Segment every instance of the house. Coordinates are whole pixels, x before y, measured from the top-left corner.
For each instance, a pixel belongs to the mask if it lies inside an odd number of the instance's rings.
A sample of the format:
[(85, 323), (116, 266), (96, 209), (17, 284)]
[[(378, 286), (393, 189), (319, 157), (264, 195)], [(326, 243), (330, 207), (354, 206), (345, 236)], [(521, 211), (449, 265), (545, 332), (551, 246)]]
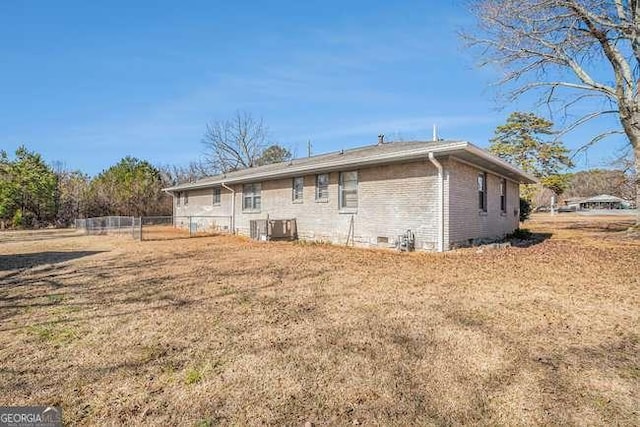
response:
[(468, 142), (462, 141), (436, 141), (432, 142), (395, 142), (373, 145), (232, 172), (164, 189), (174, 197), (174, 217), (228, 215), (234, 232), (249, 235), (252, 220), (296, 218), (298, 238), (346, 244), (349, 239), (359, 246), (394, 247), (402, 235), (409, 233), (414, 239), (416, 249), (443, 251), (458, 245), (467, 245), (475, 239), (500, 237), (515, 230), (519, 224), (519, 184), (536, 183), (535, 178)]
[(585, 199), (583, 198), (585, 197), (569, 197), (571, 198), (566, 198), (563, 203), (564, 203), (564, 208), (568, 210), (575, 211), (580, 209), (580, 202)]
[(578, 201), (578, 210), (605, 209), (610, 210), (613, 209), (628, 209), (632, 206), (630, 202), (621, 198), (610, 195), (603, 194), (583, 199)]

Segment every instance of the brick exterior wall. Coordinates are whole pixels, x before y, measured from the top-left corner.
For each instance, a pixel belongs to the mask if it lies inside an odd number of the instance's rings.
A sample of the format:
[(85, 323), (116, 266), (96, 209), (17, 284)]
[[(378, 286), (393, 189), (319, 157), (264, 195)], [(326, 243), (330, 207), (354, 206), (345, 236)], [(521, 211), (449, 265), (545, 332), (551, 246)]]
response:
[(519, 225), (519, 184), (507, 179), (507, 205), (504, 214), (500, 208), (500, 182), (502, 178), (487, 171), (487, 211), (483, 212), (479, 207), (479, 201), (477, 181), (478, 175), (482, 170), (452, 159), (448, 161), (446, 166), (448, 173), (448, 204), (448, 220), (445, 224), (447, 239), (450, 245), (460, 245), (469, 244), (470, 240), (485, 238), (498, 238), (515, 230)]
[[(231, 227), (231, 222), (230, 217), (232, 216), (231, 201), (231, 193), (221, 187), (221, 203), (217, 205), (213, 205), (213, 188), (207, 188), (205, 189), (197, 189), (186, 191), (182, 191), (180, 195), (180, 203), (178, 204), (176, 196), (174, 194), (173, 203), (173, 215), (176, 217), (191, 216), (220, 217), (213, 220), (223, 227)], [(188, 204), (184, 204), (184, 193), (188, 193)]]
[[(415, 233), (417, 250), (437, 250), (439, 209), (437, 168), (428, 160), (394, 164), (358, 169), (358, 210), (340, 211), (339, 206), (339, 172), (329, 172), (329, 198), (323, 201), (315, 201), (316, 175), (304, 175), (303, 202), (294, 202), (292, 196), (293, 178), (262, 181), (260, 212), (243, 212), (243, 184), (230, 185), (235, 191), (235, 228), (238, 233), (248, 236), (251, 219), (279, 219), (296, 218), (299, 238), (345, 244), (349, 235), (350, 225), (353, 218), (353, 234), (356, 245), (367, 246), (394, 247), (398, 236), (409, 230)], [(445, 214), (445, 251), (452, 244), (466, 243), (470, 239), (485, 237), (499, 237), (518, 227), (518, 184), (508, 181), (507, 214), (500, 213), (499, 177), (488, 173), (488, 210), (486, 214), (479, 212), (476, 178), (480, 170), (454, 160), (440, 160), (444, 168)], [(213, 189), (189, 190), (188, 205), (184, 205), (184, 192), (178, 207), (174, 196), (174, 215), (231, 216), (232, 192), (221, 187), (221, 204), (213, 206)]]

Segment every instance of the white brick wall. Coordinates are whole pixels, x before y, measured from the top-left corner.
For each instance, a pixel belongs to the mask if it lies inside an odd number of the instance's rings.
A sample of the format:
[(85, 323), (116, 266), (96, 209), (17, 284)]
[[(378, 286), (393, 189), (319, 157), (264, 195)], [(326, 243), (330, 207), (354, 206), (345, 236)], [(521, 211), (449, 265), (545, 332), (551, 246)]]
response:
[(231, 193), (223, 188), (221, 190), (221, 203), (215, 207), (213, 204), (213, 188), (207, 188), (188, 191), (188, 204), (184, 205), (184, 197), (185, 191), (180, 192), (182, 193), (179, 207), (175, 196), (173, 202), (174, 210), (174, 216), (231, 216)]
[(479, 209), (478, 200), (477, 177), (481, 170), (452, 159), (446, 163), (449, 174), (448, 200), (449, 220), (447, 226), (448, 241), (453, 244), (466, 243), (471, 239), (501, 237), (517, 228), (519, 224), (519, 187), (517, 183), (507, 180), (507, 208), (505, 214), (500, 211), (500, 180), (503, 178), (489, 172), (487, 174), (487, 212), (483, 212)]
[[(438, 170), (426, 159), (422, 161), (358, 169), (358, 209), (354, 212), (341, 212), (339, 208), (339, 172), (330, 172), (329, 195), (328, 201), (321, 202), (315, 201), (315, 185), (316, 175), (304, 175), (303, 203), (294, 203), (292, 199), (293, 178), (266, 181), (262, 182), (262, 207), (260, 212), (242, 212), (242, 185), (231, 186), (236, 192), (235, 215), (235, 227), (239, 233), (248, 235), (250, 219), (264, 219), (268, 216), (273, 219), (296, 218), (299, 238), (346, 244), (352, 216), (354, 223), (354, 236), (356, 244), (366, 246), (394, 246), (397, 236), (409, 229), (416, 234), (416, 249), (433, 250), (437, 249), (438, 211)], [(449, 158), (440, 162), (444, 165), (445, 187), (445, 249), (449, 249), (450, 243), (467, 243), (469, 239), (484, 237), (498, 237), (514, 230), (518, 225), (518, 184), (508, 181), (507, 213), (501, 215), (499, 189), (500, 177), (489, 173), (487, 182), (488, 198), (488, 213), (479, 213), (476, 177), (480, 170)], [(231, 215), (231, 192), (222, 187), (220, 206), (212, 206), (212, 189), (189, 190), (189, 203), (186, 207), (182, 199), (179, 207), (174, 203), (174, 215)], [(389, 243), (378, 243), (379, 238), (386, 239)]]

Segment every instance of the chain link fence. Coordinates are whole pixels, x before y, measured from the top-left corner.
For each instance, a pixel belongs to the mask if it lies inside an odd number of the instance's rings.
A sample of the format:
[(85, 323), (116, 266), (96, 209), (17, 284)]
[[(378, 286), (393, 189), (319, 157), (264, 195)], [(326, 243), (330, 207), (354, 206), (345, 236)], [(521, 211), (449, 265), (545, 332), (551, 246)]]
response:
[(141, 217), (140, 240), (167, 240), (188, 237), (208, 236), (220, 234), (226, 234), (231, 233), (231, 216), (157, 216), (153, 217)]
[(151, 216), (143, 217), (121, 216), (108, 216), (75, 220), (75, 228), (83, 231), (89, 235), (105, 235), (109, 234), (120, 235), (128, 235), (137, 240), (166, 240), (231, 233), (231, 216)]
[(94, 235), (119, 234), (129, 234), (135, 237), (136, 227), (139, 227), (140, 219), (132, 216), (107, 216), (103, 217), (98, 217), (75, 220), (75, 229), (84, 230), (85, 234)]

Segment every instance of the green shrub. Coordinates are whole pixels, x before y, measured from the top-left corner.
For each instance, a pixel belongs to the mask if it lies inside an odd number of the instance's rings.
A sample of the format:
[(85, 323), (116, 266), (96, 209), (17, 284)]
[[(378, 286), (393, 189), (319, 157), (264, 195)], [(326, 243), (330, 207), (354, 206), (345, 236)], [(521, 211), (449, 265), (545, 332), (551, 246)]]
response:
[(532, 210), (531, 203), (526, 199), (521, 197), (520, 200), (520, 211), (519, 209), (520, 214), (519, 216), (520, 222), (523, 222), (529, 219)]
[(23, 226), (23, 214), (21, 209), (17, 209), (14, 214), (12, 220), (12, 226), (15, 228), (19, 228)]
[(527, 229), (522, 229), (518, 228), (511, 233), (506, 236), (507, 239), (512, 239), (527, 240), (531, 238), (532, 237), (532, 233)]

